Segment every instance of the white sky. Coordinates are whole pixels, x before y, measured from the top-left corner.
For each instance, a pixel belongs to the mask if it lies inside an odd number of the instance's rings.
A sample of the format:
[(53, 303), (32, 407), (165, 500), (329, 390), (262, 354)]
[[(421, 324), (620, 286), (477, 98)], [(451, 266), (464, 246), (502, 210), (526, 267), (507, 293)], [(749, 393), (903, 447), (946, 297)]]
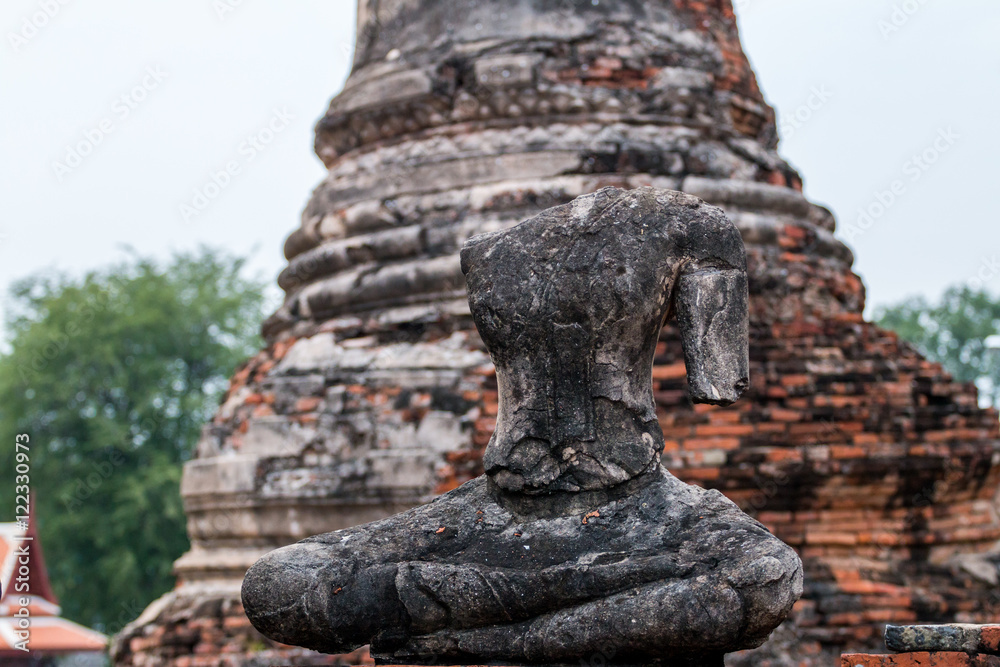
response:
[[(309, 193), (325, 173), (312, 151), (312, 126), (346, 78), (354, 26), (354, 0), (175, 0), (159, 3), (130, 0), (1, 0), (0, 19), (0, 291), (13, 280), (50, 267), (77, 273), (125, 258), (125, 245), (155, 257), (209, 243), (252, 258), (252, 268), (271, 280), (284, 265), (281, 250), (285, 236), (295, 228)], [(981, 276), (992, 289), (1000, 288), (1000, 227), (997, 223), (1000, 86), (1000, 4), (995, 0), (737, 0), (745, 46), (785, 129), (781, 152), (804, 173), (808, 196), (836, 211), (843, 237), (854, 249), (873, 304), (885, 304), (917, 292), (934, 297), (947, 285)], [(231, 161), (240, 169), (201, 214), (185, 222), (179, 208)], [(56, 162), (67, 163), (67, 149), (102, 130), (112, 130), (75, 168), (57, 173)], [(10, 38), (50, 2), (59, 11), (16, 49)], [(858, 209), (877, 204), (880, 191), (891, 191), (895, 180), (897, 194), (886, 210), (858, 224)], [(269, 127), (282, 128), (275, 112), (294, 118), (258, 151), (242, 142)], [(892, 22), (894, 5), (912, 11), (895, 16), (900, 29), (884, 36), (879, 21)], [(935, 161), (923, 168), (911, 160), (926, 150)], [(236, 7), (220, 17), (217, 8), (223, 2)], [(123, 103), (120, 97), (141, 86), (134, 99)], [(956, 138), (934, 142), (948, 128)], [(148, 71), (165, 73), (159, 82)]]

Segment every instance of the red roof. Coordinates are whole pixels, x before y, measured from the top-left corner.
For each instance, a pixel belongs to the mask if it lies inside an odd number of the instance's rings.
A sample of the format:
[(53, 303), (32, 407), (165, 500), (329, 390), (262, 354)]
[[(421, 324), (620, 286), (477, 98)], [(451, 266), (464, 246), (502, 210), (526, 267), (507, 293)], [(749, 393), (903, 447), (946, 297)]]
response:
[[(27, 647), (30, 653), (68, 653), (104, 651), (107, 644), (107, 636), (60, 617), (60, 608), (50, 585), (40, 544), (31, 519), (28, 527), (15, 523), (0, 523), (0, 647), (0, 657), (15, 655), (22, 656), (27, 654), (18, 649), (19, 645)], [(16, 615), (25, 607), (28, 613), (28, 627), (23, 629), (24, 619)], [(27, 567), (27, 582), (23, 576), (22, 567)]]
[[(105, 650), (107, 645), (107, 637), (70, 621), (57, 617), (32, 617), (27, 646), (31, 653), (61, 653), (100, 652)], [(24, 651), (16, 650), (17, 643), (22, 640), (17, 634), (16, 619), (5, 617), (0, 619), (0, 657), (14, 655), (25, 655)]]

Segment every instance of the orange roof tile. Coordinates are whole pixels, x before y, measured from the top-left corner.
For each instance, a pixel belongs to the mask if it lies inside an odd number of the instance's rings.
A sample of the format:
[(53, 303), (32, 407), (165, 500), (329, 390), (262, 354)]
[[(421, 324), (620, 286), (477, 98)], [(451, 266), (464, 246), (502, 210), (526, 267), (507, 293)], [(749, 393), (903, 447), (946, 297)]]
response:
[[(28, 631), (27, 646), (31, 652), (55, 653), (88, 652), (103, 651), (107, 645), (107, 637), (65, 619), (54, 617), (32, 618)], [(8, 617), (0, 619), (0, 655), (16, 651), (15, 644), (19, 641), (17, 619)]]
[[(23, 639), (27, 639), (27, 647), (31, 652), (54, 653), (92, 652), (105, 650), (108, 638), (104, 635), (59, 617), (60, 609), (50, 586), (39, 541), (32, 522), (27, 529), (16, 523), (0, 523), (0, 626), (0, 656), (26, 655), (15, 647)], [(21, 564), (18, 549), (24, 545), (29, 545), (29, 592), (16, 591), (17, 574)], [(30, 624), (26, 635), (20, 634), (20, 619), (14, 616), (21, 608), (21, 601), (27, 597)]]

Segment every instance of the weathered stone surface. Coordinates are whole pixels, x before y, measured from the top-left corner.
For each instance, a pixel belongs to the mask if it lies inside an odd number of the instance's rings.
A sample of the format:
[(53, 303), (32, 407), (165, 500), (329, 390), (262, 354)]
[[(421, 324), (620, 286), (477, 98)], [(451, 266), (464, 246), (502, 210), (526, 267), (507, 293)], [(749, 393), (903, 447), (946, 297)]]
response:
[(611, 663), (638, 664), (677, 655), (710, 655), (759, 645), (788, 612), (801, 591), (801, 570), (796, 554), (720, 494), (687, 485), (658, 468), (626, 484), (599, 492), (563, 493), (555, 497), (509, 494), (482, 477), (426, 505), (386, 520), (309, 539), (269, 554), (249, 571), (243, 587), (244, 605), (253, 624), (273, 640), (332, 653), (345, 652), (371, 642), (374, 655), (394, 664), (509, 663), (570, 664), (600, 653)]
[(629, 191), (608, 188), (545, 212), (511, 229), (470, 239), (461, 253), (472, 315), (495, 364), (500, 391), (498, 421), (485, 455), (486, 474), (424, 506), (379, 522), (316, 537), (271, 553), (249, 570), (243, 585), (243, 601), (253, 625), (276, 641), (337, 654), (370, 643), (375, 654), (395, 663), (439, 664), (445, 662), (573, 663), (599, 651), (614, 664), (637, 664), (674, 657), (714, 659), (725, 652), (758, 646), (784, 618), (801, 592), (802, 572), (798, 556), (723, 496), (681, 483), (658, 465), (663, 443), (650, 389), (654, 349), (665, 317), (677, 312), (693, 401), (723, 405), (735, 402), (748, 386), (748, 311), (745, 252), (738, 232), (721, 211), (686, 194), (649, 188)]
[[(367, 650), (360, 650), (350, 655), (338, 656), (321, 655), (305, 649), (277, 645), (255, 630), (243, 612), (238, 583), (216, 581), (190, 582), (184, 592), (174, 591), (168, 593), (149, 606), (128, 628), (113, 639), (110, 649), (113, 655), (147, 656), (155, 651), (155, 658), (143, 661), (149, 667), (229, 667), (240, 665), (251, 667), (336, 667), (374, 665)], [(123, 603), (123, 610), (132, 609)]]
[(657, 465), (664, 444), (649, 383), (655, 346), (668, 311), (676, 311), (684, 346), (691, 395), (696, 402), (729, 405), (748, 388), (748, 313), (745, 251), (739, 233), (720, 210), (682, 193), (646, 188), (630, 191), (609, 188), (548, 211), (511, 229), (472, 238), (462, 251), (462, 268), (467, 278), (471, 311), (497, 370), (500, 407), (497, 426), (484, 458), (485, 470), (501, 489), (529, 493), (594, 490), (622, 483)]
[(976, 653), (1000, 655), (1000, 625), (950, 624), (944, 625), (909, 625), (905, 626), (887, 625), (885, 633), (886, 646), (889, 650), (901, 653), (927, 651), (940, 651)]
[(612, 662), (634, 664), (674, 656), (713, 656), (758, 645), (782, 621), (801, 592), (803, 571), (797, 555), (721, 495), (684, 484), (659, 467), (663, 436), (656, 418), (650, 381), (654, 350), (665, 317), (675, 310), (683, 337), (692, 399), (726, 406), (748, 387), (746, 258), (739, 234), (721, 211), (683, 193), (646, 188), (629, 191), (608, 188), (545, 212), (513, 228), (471, 239), (461, 253), (472, 314), (494, 361), (500, 390), (498, 422), (485, 456), (486, 474), (427, 505), (382, 521), (313, 538), (269, 554), (247, 572), (242, 594), (250, 621), (273, 640), (330, 653), (347, 652), (370, 642), (376, 654), (397, 663), (504, 661), (515, 663), (572, 663), (600, 650)]

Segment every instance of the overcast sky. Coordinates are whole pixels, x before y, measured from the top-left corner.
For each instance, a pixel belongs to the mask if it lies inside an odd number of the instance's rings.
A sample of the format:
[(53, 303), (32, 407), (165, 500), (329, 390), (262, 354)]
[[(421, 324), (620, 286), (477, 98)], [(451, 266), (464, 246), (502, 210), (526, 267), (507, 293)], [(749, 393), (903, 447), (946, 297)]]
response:
[[(125, 246), (158, 257), (206, 243), (252, 257), (252, 269), (272, 281), (283, 266), (282, 244), (324, 170), (312, 152), (312, 126), (347, 76), (354, 26), (354, 0), (172, 0), (166, 4), (131, 0), (2, 0), (0, 16), (0, 291), (19, 278), (51, 267), (78, 274), (126, 257)], [(997, 223), (1000, 87), (1000, 4), (995, 0), (737, 0), (744, 42), (769, 101), (777, 108), (783, 130), (782, 153), (804, 173), (807, 195), (837, 213), (841, 236), (854, 250), (873, 305), (886, 304), (916, 293), (936, 297), (946, 285), (977, 280), (995, 290), (1000, 287), (1000, 227)], [(239, 170), (216, 191), (211, 177), (232, 162)], [(208, 185), (212, 200), (195, 201)]]

